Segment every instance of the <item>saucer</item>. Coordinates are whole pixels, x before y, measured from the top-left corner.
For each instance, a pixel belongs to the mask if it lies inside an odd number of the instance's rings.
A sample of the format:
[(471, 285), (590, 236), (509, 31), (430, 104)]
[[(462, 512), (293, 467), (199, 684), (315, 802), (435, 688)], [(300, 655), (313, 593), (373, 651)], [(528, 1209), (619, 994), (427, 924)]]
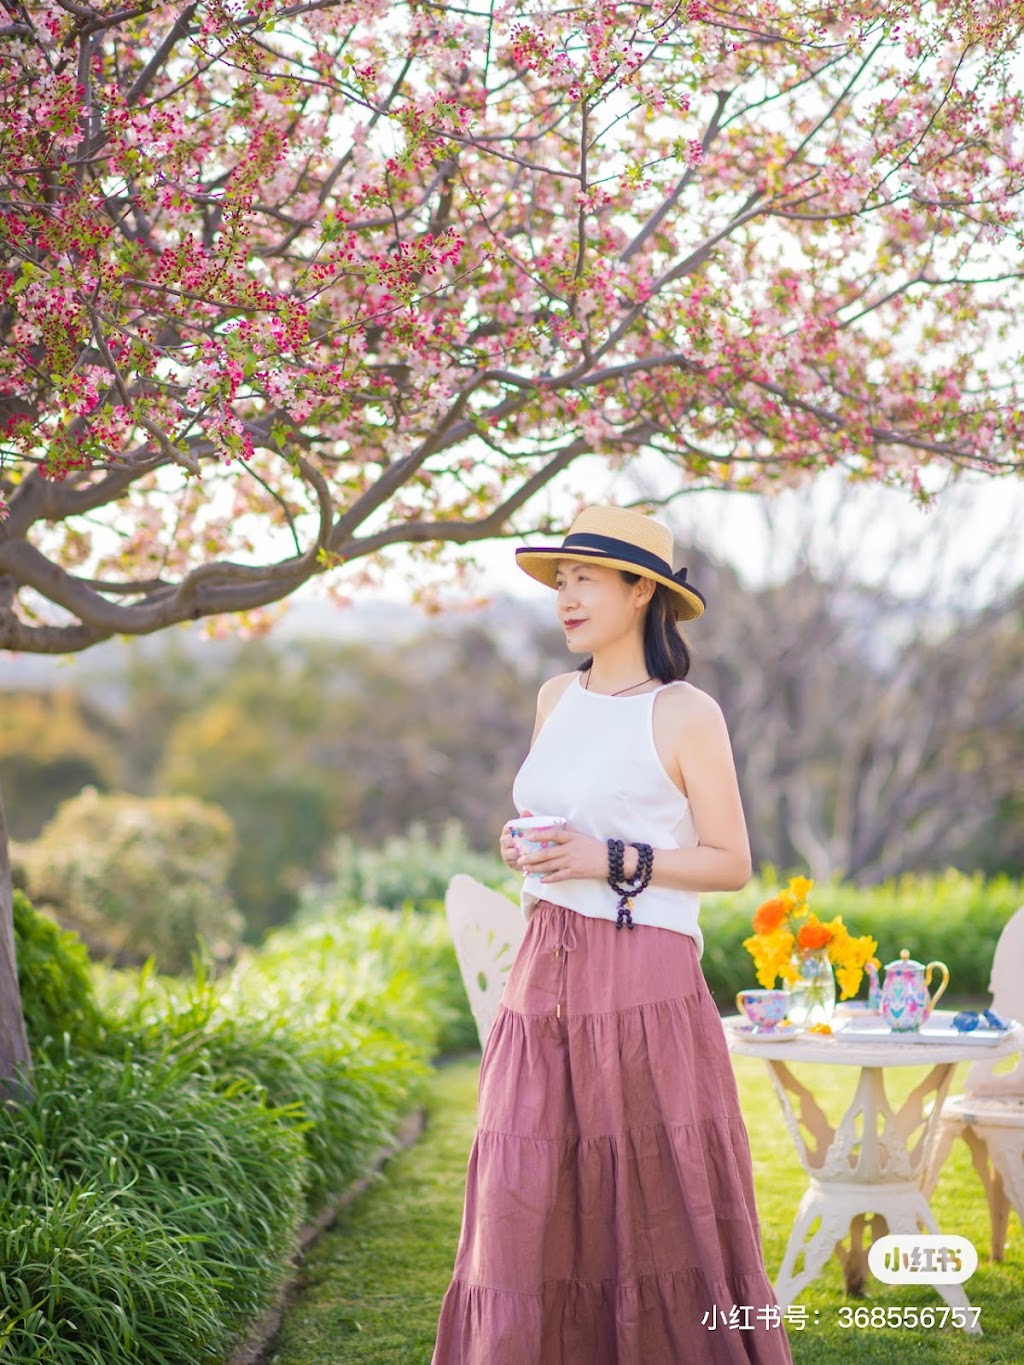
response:
[(784, 1023), (771, 1029), (758, 1028), (749, 1023), (732, 1025), (735, 1034), (743, 1037), (745, 1041), (764, 1042), (777, 1042), (789, 1040), (804, 1033), (804, 1028), (788, 1023)]

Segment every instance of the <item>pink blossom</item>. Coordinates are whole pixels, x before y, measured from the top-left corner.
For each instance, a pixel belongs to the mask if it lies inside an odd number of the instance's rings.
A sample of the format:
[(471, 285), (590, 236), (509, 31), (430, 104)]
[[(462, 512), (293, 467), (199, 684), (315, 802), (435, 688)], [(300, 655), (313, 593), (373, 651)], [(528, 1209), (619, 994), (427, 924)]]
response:
[[(167, 30), (161, 8), (127, 21), (107, 7), (84, 56), (74, 9), (32, 5), (33, 34), (1, 41), (0, 286), (9, 309), (0, 355), (0, 509), (10, 509), (41, 479), (69, 492), (146, 463), (120, 500), (91, 511), (92, 521), (127, 532), (108, 562), (72, 515), (54, 538), (56, 560), (88, 574), (151, 575), (154, 558), (181, 577), (203, 562), (251, 556), (254, 523), (279, 529), (291, 515), (305, 545), (319, 536), (323, 487), (336, 513), (356, 505), (397, 462), (425, 449), (374, 514), (376, 525), (489, 516), (574, 433), (623, 464), (646, 444), (664, 451), (681, 481), (759, 488), (802, 479), (815, 462), (918, 488), (924, 459), (984, 470), (1019, 467), (1024, 401), (1002, 337), (1021, 304), (1012, 243), (1024, 182), (1010, 0), (908, 16), (884, 35), (867, 0), (826, 12), (791, 6), (782, 22), (775, 0), (753, 0), (739, 12), (657, 1), (637, 31), (635, 11), (600, 0), (584, 11), (495, 9), (489, 25), (455, 11), (396, 11), (382, 0), (302, 11), (279, 0), (209, 0), (139, 97), (135, 54), (157, 51)], [(635, 450), (617, 444), (626, 430), (642, 431)]]

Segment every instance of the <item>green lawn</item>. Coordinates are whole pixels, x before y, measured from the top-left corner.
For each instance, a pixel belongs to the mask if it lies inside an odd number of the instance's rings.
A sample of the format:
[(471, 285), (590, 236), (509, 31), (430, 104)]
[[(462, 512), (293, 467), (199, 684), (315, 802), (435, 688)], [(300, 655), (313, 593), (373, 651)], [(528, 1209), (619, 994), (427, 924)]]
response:
[[(425, 1135), (417, 1145), (391, 1160), (381, 1181), (354, 1203), (313, 1249), (303, 1272), (302, 1295), (288, 1314), (270, 1361), (275, 1365), (428, 1365), (440, 1303), (449, 1280), (460, 1227), (466, 1161), (474, 1130), (478, 1054), (441, 1067), (435, 1075)], [(842, 1326), (841, 1306), (942, 1306), (935, 1290), (873, 1284), (869, 1299), (846, 1298), (837, 1261), (799, 1299), (808, 1312), (805, 1328), (789, 1327), (795, 1365), (902, 1365), (910, 1352), (916, 1365), (1020, 1365), (1024, 1352), (1024, 1241), (1020, 1222), (1012, 1216), (1006, 1262), (989, 1264), (987, 1208), (964, 1145), (957, 1143), (932, 1203), (941, 1229), (969, 1237), (980, 1250), (979, 1270), (966, 1286), (973, 1305), (980, 1306), (984, 1337), (973, 1339), (956, 1330), (897, 1329)], [(737, 1057), (735, 1063), (751, 1140), (767, 1265), (772, 1276), (777, 1271), (805, 1180), (788, 1136), (763, 1062)], [(826, 1109), (839, 1115), (852, 1075), (840, 1069), (828, 1089), (816, 1067), (813, 1087), (827, 1096)], [(919, 1079), (922, 1073), (915, 1067), (904, 1079)]]

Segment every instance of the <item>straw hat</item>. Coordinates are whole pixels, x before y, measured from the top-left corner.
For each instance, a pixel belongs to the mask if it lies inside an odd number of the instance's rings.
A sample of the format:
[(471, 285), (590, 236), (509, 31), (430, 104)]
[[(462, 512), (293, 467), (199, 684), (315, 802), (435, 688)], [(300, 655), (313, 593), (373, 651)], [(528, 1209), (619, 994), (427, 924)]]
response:
[(516, 550), (516, 563), (531, 577), (549, 587), (555, 588), (558, 561), (591, 559), (607, 567), (633, 572), (661, 583), (672, 593), (677, 619), (686, 620), (699, 617), (706, 607), (702, 593), (686, 582), (686, 567), (672, 573), (673, 538), (669, 529), (644, 514), (611, 506), (591, 506), (581, 512), (558, 547), (523, 547)]

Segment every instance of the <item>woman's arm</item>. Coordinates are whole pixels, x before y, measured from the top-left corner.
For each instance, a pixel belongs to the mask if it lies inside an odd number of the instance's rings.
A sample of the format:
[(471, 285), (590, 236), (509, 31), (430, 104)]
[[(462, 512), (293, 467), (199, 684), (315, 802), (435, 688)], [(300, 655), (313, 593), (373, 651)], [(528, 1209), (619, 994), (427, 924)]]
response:
[[(748, 836), (728, 730), (720, 706), (711, 696), (693, 687), (669, 689), (660, 700), (672, 706), (668, 716), (673, 752), (688, 796), (698, 838), (698, 848), (663, 850), (655, 855), (652, 883), (691, 891), (738, 890), (748, 882), (752, 868)], [(635, 870), (637, 855), (632, 848), (624, 866), (627, 873)]]

